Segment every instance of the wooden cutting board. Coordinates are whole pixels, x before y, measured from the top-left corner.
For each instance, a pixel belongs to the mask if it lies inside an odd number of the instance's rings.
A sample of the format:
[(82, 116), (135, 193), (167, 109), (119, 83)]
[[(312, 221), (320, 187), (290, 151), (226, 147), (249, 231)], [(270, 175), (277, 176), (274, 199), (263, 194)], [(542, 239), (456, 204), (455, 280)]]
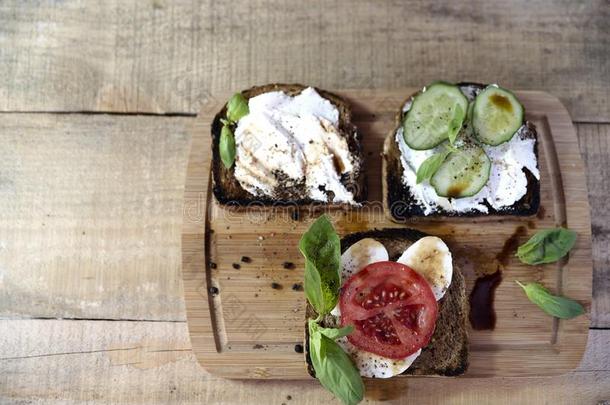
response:
[[(588, 333), (592, 275), (590, 222), (586, 182), (575, 131), (567, 111), (558, 99), (544, 92), (524, 91), (516, 93), (526, 109), (526, 117), (538, 128), (541, 180), (541, 209), (538, 216), (529, 218), (490, 218), (419, 221), (406, 225), (391, 223), (383, 213), (381, 186), (381, 152), (385, 137), (393, 126), (396, 112), (413, 89), (388, 91), (360, 90), (336, 91), (353, 103), (353, 119), (363, 139), (370, 203), (359, 209), (332, 211), (330, 215), (340, 235), (375, 228), (410, 226), (445, 239), (466, 276), (469, 291), (478, 274), (502, 267), (503, 279), (496, 291), (495, 308), (497, 319), (495, 330), (470, 331), (470, 367), (465, 376), (539, 376), (565, 373), (578, 365), (585, 347)], [(303, 355), (295, 351), (295, 345), (303, 343), (306, 300), (303, 292), (292, 286), (302, 284), (303, 260), (296, 247), (301, 235), (318, 215), (299, 212), (293, 208), (265, 208), (254, 206), (244, 212), (221, 207), (211, 194), (211, 121), (229, 97), (228, 93), (207, 101), (192, 128), (192, 144), (186, 183), (182, 240), (183, 276), (188, 323), (193, 350), (200, 364), (212, 374), (229, 378), (290, 379), (308, 378)], [(578, 233), (577, 242), (567, 261), (541, 266), (525, 266), (509, 254), (505, 261), (501, 257), (512, 234), (525, 233), (518, 239), (521, 244), (539, 229), (565, 225)], [(526, 299), (517, 281), (539, 281), (555, 292), (574, 298), (586, 306), (588, 314), (569, 321), (559, 321), (546, 315)]]

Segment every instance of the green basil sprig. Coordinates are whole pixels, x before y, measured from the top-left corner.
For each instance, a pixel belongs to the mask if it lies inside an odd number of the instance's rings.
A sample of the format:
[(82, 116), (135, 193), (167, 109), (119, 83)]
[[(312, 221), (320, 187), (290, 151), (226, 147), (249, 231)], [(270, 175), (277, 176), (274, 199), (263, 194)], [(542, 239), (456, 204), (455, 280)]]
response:
[(321, 216), (311, 225), (309, 229), (302, 237), (299, 244), (299, 249), (306, 259), (304, 283), (304, 290), (307, 298), (319, 315), (324, 315), (330, 312), (335, 306), (338, 300), (340, 259), (340, 240), (332, 225), (326, 216)]
[(248, 103), (245, 97), (240, 93), (235, 93), (227, 103), (227, 119), (233, 123), (235, 123), (244, 116), (248, 114), (249, 110)]
[[(318, 329), (322, 334), (331, 339), (335, 340), (339, 338), (344, 337), (352, 333), (354, 329), (353, 325), (348, 325), (341, 328), (324, 328), (316, 324)], [(315, 321), (309, 321), (312, 322), (315, 324)]]
[(448, 138), (451, 145), (453, 145), (461, 129), (466, 116), (467, 111), (464, 111), (460, 105), (456, 103), (456, 107), (453, 112), (453, 116), (450, 123), (450, 128), (451, 132), (448, 134)]
[(221, 159), (223, 163), (226, 168), (230, 168), (234, 164), (236, 152), (236, 148), (235, 141), (233, 133), (228, 125), (223, 125), (221, 132), (219, 143), (219, 150)]
[(247, 101), (241, 93), (235, 93), (227, 103), (227, 108), (226, 119), (220, 119), (223, 125), (221, 132), (219, 143), (219, 150), (222, 162), (227, 169), (231, 168), (235, 162), (236, 151), (234, 135), (232, 129), (240, 118), (241, 118), (249, 113), (249, 109)]
[(557, 261), (566, 255), (574, 245), (576, 240), (576, 232), (565, 228), (553, 228), (555, 229), (542, 230), (538, 232), (524, 244), (518, 248), (516, 255), (523, 263), (534, 265), (549, 263)]
[(444, 144), (445, 149), (439, 152), (438, 152), (424, 160), (419, 167), (416, 174), (416, 184), (418, 184), (425, 180), (429, 180), (438, 170), (444, 162), (450, 153), (455, 152), (461, 150), (452, 145), (452, 144), (455, 139), (453, 139), (450, 144)]
[(322, 385), (336, 396), (346, 405), (354, 405), (359, 403), (364, 398), (364, 385), (361, 376), (350, 358), (334, 340), (334, 338), (328, 336), (330, 330), (343, 332), (335, 334), (339, 337), (345, 332), (345, 328), (339, 329), (332, 329), (320, 328), (315, 321), (309, 320), (309, 351), (312, 363), (318, 379)]
[(339, 297), (340, 241), (334, 228), (326, 216), (321, 216), (310, 227), (300, 240), (299, 248), (306, 261), (304, 283), (304, 289), (308, 300), (317, 312), (319, 317), (315, 320), (310, 319), (308, 323), (309, 337), (309, 354), (316, 376), (322, 385), (336, 396), (346, 405), (355, 405), (363, 399), (364, 393), (364, 385), (358, 370), (350, 358), (334, 340), (349, 335), (353, 330), (353, 326), (349, 325), (341, 328), (325, 328), (318, 325), (318, 321), (335, 307)]
[(570, 319), (585, 313), (583, 306), (577, 302), (571, 299), (565, 297), (552, 295), (545, 287), (538, 283), (529, 283), (524, 285), (518, 281), (515, 282), (522, 287), (530, 301), (531, 301), (540, 307), (543, 311), (552, 316), (563, 319)]
[(425, 180), (430, 179), (438, 170), (452, 150), (450, 148), (429, 157), (421, 163), (417, 171), (416, 176), (417, 176), (416, 183), (418, 184)]

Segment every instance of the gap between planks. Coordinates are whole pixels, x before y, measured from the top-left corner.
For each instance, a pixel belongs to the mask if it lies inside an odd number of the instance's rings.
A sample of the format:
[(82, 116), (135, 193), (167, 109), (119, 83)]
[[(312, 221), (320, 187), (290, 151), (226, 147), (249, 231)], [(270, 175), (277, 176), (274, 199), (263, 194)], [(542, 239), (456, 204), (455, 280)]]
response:
[[(61, 111), (61, 110), (32, 111), (28, 110), (21, 111), (15, 110), (10, 111), (0, 111), (0, 114), (21, 114), (25, 115), (46, 114), (69, 115), (100, 115), (123, 116), (140, 116), (163, 117), (177, 117), (196, 118), (198, 114), (187, 112), (167, 112), (163, 113), (147, 112), (128, 112), (106, 111), (82, 110)], [(610, 121), (602, 120), (598, 121), (586, 120), (572, 120), (573, 124), (594, 125), (610, 125)]]
[(68, 115), (100, 115), (123, 116), (141, 116), (164, 117), (196, 117), (198, 114), (185, 112), (167, 112), (163, 113), (145, 112), (127, 112), (105, 111), (84, 110), (66, 111), (56, 111), (52, 110), (44, 111), (18, 111), (0, 111), (0, 114), (21, 114), (26, 115), (45, 114)]
[(55, 321), (59, 320), (64, 321), (90, 321), (113, 322), (142, 322), (165, 323), (186, 323), (186, 320), (176, 320), (154, 319), (121, 318), (93, 318), (71, 317), (0, 317), (0, 321), (12, 321), (35, 320), (50, 320)]

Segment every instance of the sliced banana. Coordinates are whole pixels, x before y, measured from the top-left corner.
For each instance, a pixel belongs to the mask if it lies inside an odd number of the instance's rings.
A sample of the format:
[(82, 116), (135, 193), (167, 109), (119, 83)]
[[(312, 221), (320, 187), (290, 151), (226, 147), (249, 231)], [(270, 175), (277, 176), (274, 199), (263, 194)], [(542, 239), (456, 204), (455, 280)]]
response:
[(341, 283), (343, 283), (354, 274), (358, 272), (368, 265), (374, 263), (382, 261), (388, 261), (389, 259), (388, 253), (383, 244), (372, 238), (364, 238), (351, 246), (341, 255)]
[(447, 246), (440, 238), (432, 236), (428, 236), (422, 238), (409, 247), (401, 256), (397, 261), (410, 267), (422, 275), (428, 281), (437, 300), (441, 300), (451, 283), (453, 270), (452, 263), (452, 256)]
[(395, 360), (364, 351), (357, 348), (349, 342), (347, 337), (337, 339), (337, 342), (351, 358), (359, 370), (361, 376), (372, 378), (389, 378), (400, 374), (409, 368), (414, 361), (421, 353), (421, 349), (406, 358)]

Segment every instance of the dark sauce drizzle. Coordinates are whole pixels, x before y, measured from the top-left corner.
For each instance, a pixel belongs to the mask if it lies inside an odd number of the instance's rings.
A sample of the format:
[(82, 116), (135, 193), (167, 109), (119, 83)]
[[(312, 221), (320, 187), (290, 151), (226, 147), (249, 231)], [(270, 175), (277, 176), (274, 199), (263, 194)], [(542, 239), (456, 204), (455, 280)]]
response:
[(494, 308), (494, 303), (495, 291), (502, 279), (502, 272), (498, 269), (496, 272), (477, 278), (474, 286), (469, 298), (470, 304), (470, 309), (469, 318), (472, 328), (476, 330), (491, 330), (495, 328), (496, 320), (496, 316)]
[(494, 330), (496, 323), (496, 315), (494, 307), (495, 290), (502, 280), (502, 270), (508, 263), (511, 257), (519, 246), (519, 239), (527, 234), (527, 229), (523, 226), (518, 226), (510, 238), (506, 240), (502, 249), (495, 258), (498, 264), (495, 272), (482, 275), (476, 279), (474, 286), (469, 297), (470, 307), (469, 318), (472, 328), (476, 330)]

